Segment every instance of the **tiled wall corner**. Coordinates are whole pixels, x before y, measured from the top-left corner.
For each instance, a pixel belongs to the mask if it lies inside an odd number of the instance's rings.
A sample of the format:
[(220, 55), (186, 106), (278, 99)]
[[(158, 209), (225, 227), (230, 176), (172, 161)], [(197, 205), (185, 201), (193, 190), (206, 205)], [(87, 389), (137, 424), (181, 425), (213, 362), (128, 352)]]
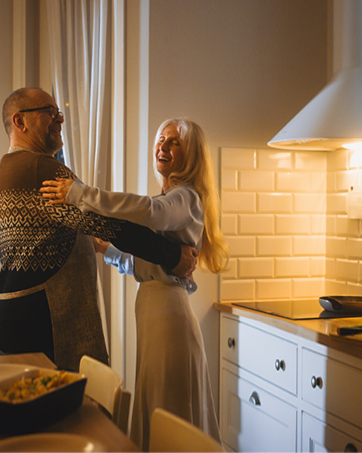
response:
[(343, 150), (327, 153), (327, 169), (328, 179), (336, 183), (328, 185), (326, 216), (326, 264), (326, 275), (325, 286), (326, 294), (341, 294), (358, 295), (362, 294), (362, 239), (361, 220), (348, 218), (347, 211), (347, 195), (349, 188), (357, 183), (362, 184), (361, 156), (359, 152)]
[(221, 301), (248, 300), (284, 299), (318, 297), (323, 294), (362, 294), (362, 221), (347, 218), (347, 194), (349, 187), (359, 181), (362, 185), (362, 164), (359, 156), (347, 151), (327, 152), (306, 152), (263, 149), (221, 148), (222, 191), (222, 229), (230, 246), (231, 256), (228, 270), (221, 276), (220, 297)]
[(300, 298), (319, 294), (324, 284), (325, 260), (325, 233), (326, 189), (327, 181), (326, 172), (327, 162), (325, 153), (306, 153), (265, 149), (236, 149), (222, 148), (221, 153), (222, 185), (222, 228), (231, 249), (231, 260), (229, 269), (221, 278), (221, 300), (252, 300)]

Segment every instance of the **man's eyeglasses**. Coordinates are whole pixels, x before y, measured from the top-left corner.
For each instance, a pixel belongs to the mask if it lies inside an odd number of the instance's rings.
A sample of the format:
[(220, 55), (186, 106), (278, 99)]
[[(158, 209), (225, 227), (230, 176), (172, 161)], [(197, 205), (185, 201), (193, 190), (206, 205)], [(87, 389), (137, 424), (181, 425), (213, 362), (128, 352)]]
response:
[(20, 110), (19, 112), (23, 113), (24, 112), (29, 112), (43, 110), (47, 110), (46, 113), (50, 115), (54, 120), (57, 120), (59, 116), (62, 119), (64, 119), (64, 114), (58, 109), (57, 109), (53, 106), (46, 106), (42, 107), (29, 109)]

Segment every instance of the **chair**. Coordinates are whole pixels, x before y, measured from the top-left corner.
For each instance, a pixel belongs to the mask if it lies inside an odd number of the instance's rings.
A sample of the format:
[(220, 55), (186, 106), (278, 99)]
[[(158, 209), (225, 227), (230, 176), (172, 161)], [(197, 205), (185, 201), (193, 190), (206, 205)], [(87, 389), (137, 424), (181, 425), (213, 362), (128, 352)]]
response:
[(87, 382), (85, 390), (85, 394), (101, 406), (108, 414), (112, 420), (123, 432), (127, 434), (128, 428), (128, 422), (131, 396), (130, 392), (122, 390), (123, 382), (111, 367), (86, 355), (84, 355), (80, 361), (79, 372), (87, 377)]
[(156, 408), (153, 413), (151, 418), (150, 435), (150, 452), (224, 452), (223, 448), (218, 442), (198, 428), (190, 423), (171, 413), (160, 408)]

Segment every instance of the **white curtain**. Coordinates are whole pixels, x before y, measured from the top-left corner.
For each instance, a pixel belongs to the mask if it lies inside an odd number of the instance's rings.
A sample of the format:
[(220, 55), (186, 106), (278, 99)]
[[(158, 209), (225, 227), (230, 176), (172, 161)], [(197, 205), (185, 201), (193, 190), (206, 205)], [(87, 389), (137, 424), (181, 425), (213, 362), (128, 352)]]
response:
[[(46, 3), (49, 28), (49, 40), (54, 96), (65, 117), (63, 132), (65, 162), (83, 182), (93, 186), (109, 189), (111, 150), (111, 73), (112, 69), (111, 58), (111, 7), (110, 0), (48, 0)], [(102, 275), (98, 275), (99, 303), (106, 340), (108, 345), (108, 333), (106, 319), (106, 312), (102, 288)], [(103, 266), (98, 266), (102, 274)]]

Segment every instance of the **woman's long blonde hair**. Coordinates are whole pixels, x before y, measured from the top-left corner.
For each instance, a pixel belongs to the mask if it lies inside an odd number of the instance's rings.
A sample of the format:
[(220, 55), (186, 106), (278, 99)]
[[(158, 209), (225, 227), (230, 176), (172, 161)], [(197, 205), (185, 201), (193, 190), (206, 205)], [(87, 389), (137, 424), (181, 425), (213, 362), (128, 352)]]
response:
[[(200, 197), (203, 207), (204, 227), (202, 244), (198, 259), (199, 264), (201, 268), (207, 267), (212, 273), (218, 273), (226, 269), (229, 258), (229, 254), (228, 247), (219, 226), (220, 204), (214, 180), (209, 147), (204, 133), (200, 126), (190, 120), (184, 119), (168, 119), (161, 124), (156, 134), (155, 141), (155, 146), (163, 130), (168, 126), (172, 124), (176, 125), (182, 139), (185, 152), (185, 160), (182, 169), (169, 175), (169, 183), (171, 187), (181, 184), (184, 185), (191, 185)], [(156, 163), (154, 158), (154, 169), (157, 178), (161, 184), (162, 179), (156, 169)]]

